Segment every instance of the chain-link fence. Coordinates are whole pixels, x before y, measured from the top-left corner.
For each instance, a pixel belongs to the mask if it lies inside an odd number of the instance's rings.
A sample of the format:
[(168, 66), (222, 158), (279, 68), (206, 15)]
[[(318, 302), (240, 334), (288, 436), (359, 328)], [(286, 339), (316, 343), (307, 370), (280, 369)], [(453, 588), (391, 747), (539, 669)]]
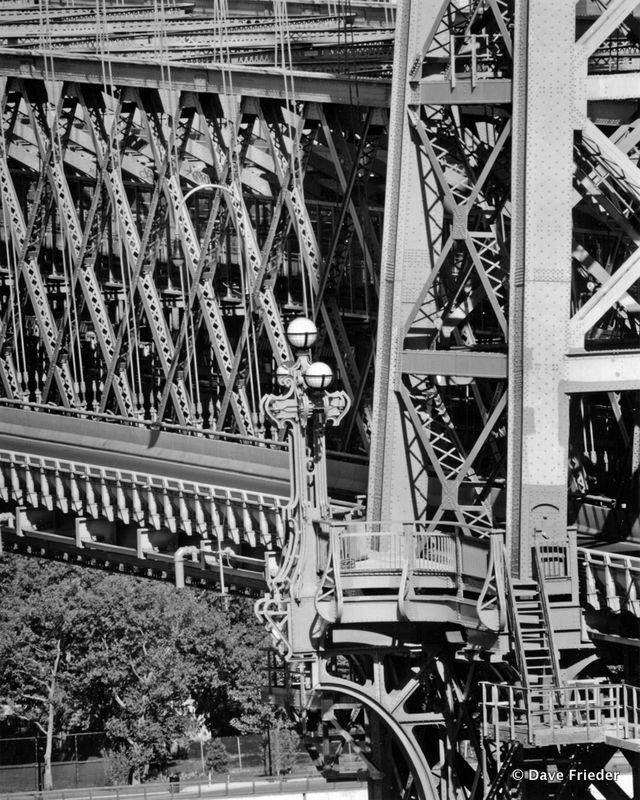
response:
[[(283, 742), (274, 730), (269, 735), (249, 735), (234, 737), (222, 737), (217, 740), (223, 747), (226, 754), (224, 773), (233, 776), (255, 777), (287, 772), (291, 769), (297, 773), (313, 774), (315, 770), (308, 755), (298, 740), (293, 748), (289, 742)], [(52, 768), (53, 785), (56, 790), (102, 786), (110, 782), (106, 738), (104, 733), (79, 733), (54, 737)], [(44, 736), (0, 739), (0, 792), (39, 791), (42, 787), (45, 741)], [(208, 778), (212, 770), (208, 741), (195, 740), (177, 751), (161, 779), (172, 774), (180, 774), (182, 780), (195, 780)]]
[[(104, 784), (103, 752), (106, 742), (104, 733), (86, 733), (54, 737), (52, 759), (52, 774), (54, 786), (58, 788), (79, 788)], [(41, 789), (45, 747), (46, 743), (45, 736), (0, 739), (0, 788), (4, 791), (25, 791)]]

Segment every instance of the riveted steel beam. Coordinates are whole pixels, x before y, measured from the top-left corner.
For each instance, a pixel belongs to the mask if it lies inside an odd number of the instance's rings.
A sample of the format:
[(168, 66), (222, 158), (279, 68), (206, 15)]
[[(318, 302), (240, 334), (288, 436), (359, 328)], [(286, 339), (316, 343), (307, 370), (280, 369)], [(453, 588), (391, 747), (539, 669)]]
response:
[[(157, 88), (218, 94), (224, 94), (230, 77), (235, 91), (244, 96), (284, 100), (288, 96), (280, 70), (268, 67), (255, 68), (228, 66), (224, 69), (202, 65), (195, 67), (172, 64), (170, 76), (158, 65), (121, 58), (111, 58), (110, 63), (110, 77), (117, 86)], [(293, 71), (291, 75), (295, 81), (296, 97), (304, 102), (351, 104), (353, 97), (353, 81), (324, 73), (317, 74)], [(100, 86), (103, 80), (103, 71), (99, 58), (89, 58), (84, 54), (80, 56), (67, 54), (55, 56), (55, 79)], [(32, 53), (19, 53), (0, 47), (0, 75), (44, 80), (48, 73), (44, 58)], [(363, 79), (359, 82), (358, 91), (360, 103), (378, 108), (388, 107), (390, 96), (390, 82), (378, 79), (369, 81)]]

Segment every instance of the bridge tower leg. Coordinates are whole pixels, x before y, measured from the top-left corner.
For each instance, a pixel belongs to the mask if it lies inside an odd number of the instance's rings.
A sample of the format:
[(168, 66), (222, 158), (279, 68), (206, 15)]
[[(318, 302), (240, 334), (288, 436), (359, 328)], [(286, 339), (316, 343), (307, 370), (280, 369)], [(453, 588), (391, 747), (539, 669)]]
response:
[[(637, 234), (628, 212), (640, 199), (635, 116), (628, 130), (621, 125), (622, 109), (615, 104), (631, 90), (629, 81), (594, 79), (598, 64), (626, 36), (638, 40), (637, 3), (620, 0), (596, 8), (567, 0), (510, 0), (422, 2), (399, 2), (389, 150), (368, 509), (370, 530), (386, 530), (380, 520), (407, 519), (428, 533), (450, 523), (480, 539), (504, 526), (510, 641), (463, 631), (464, 647), (451, 648), (452, 663), (479, 657), (518, 671), (508, 679), (518, 690), (496, 700), (480, 729), (481, 744), (484, 785), (477, 796), (504, 797), (519, 788), (506, 778), (521, 749), (513, 730), (502, 739), (498, 720), (507, 701), (538, 713), (543, 695), (565, 711), (580, 695), (567, 681), (570, 668), (593, 647), (582, 636), (575, 529), (570, 525), (567, 480), (576, 432), (570, 429), (570, 409), (580, 403), (590, 409), (595, 393), (605, 393), (628, 445), (628, 410), (619, 393), (638, 389), (637, 352)], [(448, 766), (459, 761), (460, 727), (446, 725), (445, 758), (433, 757), (434, 728), (423, 741), (413, 768), (428, 774), (428, 780), (414, 779), (416, 796), (462, 797)], [(605, 226), (632, 247), (611, 256), (605, 270), (589, 250), (589, 228), (595, 218), (600, 240), (592, 246), (602, 253)], [(582, 721), (570, 715), (563, 754), (577, 764), (590, 759)], [(542, 729), (529, 738), (527, 758), (550, 758), (544, 746), (561, 742)], [(625, 352), (598, 357), (593, 340), (623, 338), (628, 330)], [(591, 434), (593, 466), (611, 464), (594, 443), (599, 434)], [(408, 644), (398, 626), (389, 657)], [(453, 668), (444, 679), (450, 694), (456, 694)], [(558, 796), (574, 796), (573, 788), (558, 786)], [(584, 434), (587, 413), (572, 426)], [(554, 726), (553, 714), (540, 723), (540, 729)], [(610, 116), (616, 134), (602, 131)], [(547, 694), (550, 686), (563, 687), (560, 695)], [(614, 750), (602, 750), (603, 764)], [(538, 796), (530, 785), (524, 796)], [(602, 786), (611, 797), (617, 788)]]
[(567, 527), (567, 483), (569, 399), (560, 380), (566, 356), (571, 294), (571, 262), (570, 258), (573, 156), (573, 133), (576, 124), (572, 52), (575, 36), (575, 6), (574, 2), (517, 2), (515, 12), (515, 57), (513, 82), (512, 233), (510, 299), (511, 315), (509, 357), (509, 437), (507, 483), (507, 526), (513, 576), (532, 576), (531, 549), (536, 540), (564, 539)]

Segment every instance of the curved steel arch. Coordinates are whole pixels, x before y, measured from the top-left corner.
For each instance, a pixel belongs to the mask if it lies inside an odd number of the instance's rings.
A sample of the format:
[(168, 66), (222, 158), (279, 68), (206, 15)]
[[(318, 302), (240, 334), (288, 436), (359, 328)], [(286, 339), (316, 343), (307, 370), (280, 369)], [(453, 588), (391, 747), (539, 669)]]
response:
[(408, 736), (401, 726), (394, 718), (391, 713), (378, 703), (366, 692), (338, 679), (330, 682), (321, 682), (314, 691), (329, 692), (335, 692), (349, 695), (365, 705), (385, 722), (395, 738), (397, 743), (403, 748), (407, 756), (416, 785), (421, 800), (439, 800), (439, 795), (433, 783), (431, 774), (428, 768), (423, 754), (412, 737)]

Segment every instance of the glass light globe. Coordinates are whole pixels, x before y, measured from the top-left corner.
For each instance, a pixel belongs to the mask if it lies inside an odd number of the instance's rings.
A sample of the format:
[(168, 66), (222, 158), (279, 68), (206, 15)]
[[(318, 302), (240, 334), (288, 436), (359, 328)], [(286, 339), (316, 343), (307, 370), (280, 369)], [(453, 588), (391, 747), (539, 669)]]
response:
[(305, 372), (303, 377), (306, 384), (310, 389), (318, 390), (325, 389), (333, 382), (333, 373), (330, 367), (326, 363), (320, 362), (315, 362), (310, 365)]
[(287, 338), (293, 348), (298, 349), (309, 349), (315, 342), (317, 338), (317, 328), (313, 321), (304, 317), (299, 317), (292, 320), (289, 324), (286, 332)]

